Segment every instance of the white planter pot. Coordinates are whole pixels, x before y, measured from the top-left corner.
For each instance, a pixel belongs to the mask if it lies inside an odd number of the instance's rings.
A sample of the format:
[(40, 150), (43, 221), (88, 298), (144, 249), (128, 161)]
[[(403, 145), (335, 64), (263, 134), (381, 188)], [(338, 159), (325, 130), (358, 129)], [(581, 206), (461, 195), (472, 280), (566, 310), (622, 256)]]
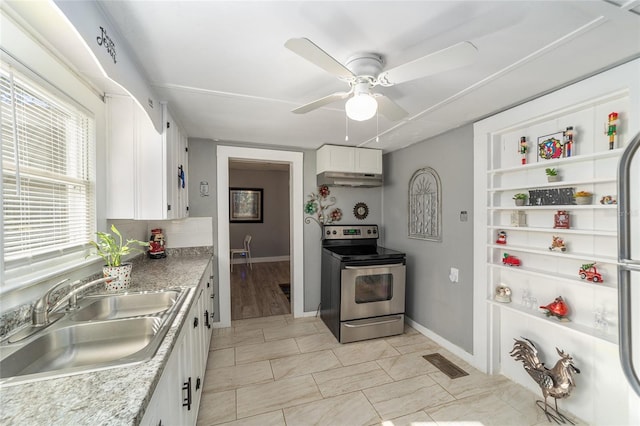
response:
[(106, 277), (110, 276), (114, 278), (112, 281), (105, 283), (105, 290), (111, 292), (124, 291), (128, 289), (130, 285), (131, 279), (132, 263), (124, 263), (121, 265), (116, 267), (104, 266), (103, 269), (103, 276)]
[(589, 197), (575, 197), (576, 203), (576, 204), (581, 205), (587, 205), (592, 203), (592, 196), (587, 196)]
[(551, 176), (547, 175), (549, 176), (547, 176), (548, 182), (555, 182), (559, 181), (559, 175)]

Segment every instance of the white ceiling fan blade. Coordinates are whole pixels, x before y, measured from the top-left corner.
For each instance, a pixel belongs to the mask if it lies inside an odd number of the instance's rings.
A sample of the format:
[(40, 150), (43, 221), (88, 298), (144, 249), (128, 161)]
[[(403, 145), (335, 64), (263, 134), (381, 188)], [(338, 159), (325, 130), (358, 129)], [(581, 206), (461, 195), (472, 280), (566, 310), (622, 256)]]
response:
[(452, 69), (458, 68), (472, 63), (475, 59), (478, 51), (476, 47), (469, 42), (465, 41), (417, 59), (407, 63), (383, 72), (378, 77), (378, 84), (385, 86), (389, 86), (424, 77)]
[(408, 112), (386, 96), (380, 94), (376, 94), (375, 98), (378, 103), (378, 111), (388, 119), (392, 121), (398, 121), (409, 115)]
[(343, 78), (351, 78), (355, 77), (354, 74), (343, 65), (307, 38), (292, 38), (285, 43), (285, 47), (319, 67), (330, 73)]
[(299, 114), (303, 114), (319, 108), (325, 105), (347, 98), (352, 92), (337, 92), (304, 105), (292, 110), (293, 113)]

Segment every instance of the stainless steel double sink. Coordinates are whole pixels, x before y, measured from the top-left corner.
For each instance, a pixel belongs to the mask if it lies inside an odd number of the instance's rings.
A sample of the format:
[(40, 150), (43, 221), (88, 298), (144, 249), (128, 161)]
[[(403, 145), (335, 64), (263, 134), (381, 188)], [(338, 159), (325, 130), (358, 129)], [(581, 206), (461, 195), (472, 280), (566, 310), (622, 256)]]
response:
[(8, 385), (80, 373), (146, 361), (153, 357), (174, 320), (189, 290), (185, 288), (151, 292), (129, 293), (88, 296), (81, 300), (79, 309), (66, 313), (50, 325), (36, 329), (27, 327), (17, 333), (20, 337), (10, 337), (0, 344), (0, 385)]

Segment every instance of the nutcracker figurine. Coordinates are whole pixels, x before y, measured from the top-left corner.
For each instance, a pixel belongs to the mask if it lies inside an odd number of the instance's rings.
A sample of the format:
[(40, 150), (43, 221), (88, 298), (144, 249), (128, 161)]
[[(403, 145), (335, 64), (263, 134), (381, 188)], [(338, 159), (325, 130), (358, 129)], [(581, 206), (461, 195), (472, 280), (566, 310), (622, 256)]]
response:
[(522, 155), (521, 164), (526, 164), (527, 162), (526, 153), (527, 155), (528, 148), (525, 135), (524, 136), (520, 138), (519, 149), (519, 153)]
[(617, 132), (618, 116), (618, 112), (613, 112), (608, 115), (608, 123), (605, 129), (606, 129), (605, 134), (609, 136), (609, 149), (612, 150), (614, 149), (615, 139)]
[(564, 132), (564, 143), (565, 155), (566, 157), (570, 157), (573, 155), (574, 131), (572, 126), (568, 126)]

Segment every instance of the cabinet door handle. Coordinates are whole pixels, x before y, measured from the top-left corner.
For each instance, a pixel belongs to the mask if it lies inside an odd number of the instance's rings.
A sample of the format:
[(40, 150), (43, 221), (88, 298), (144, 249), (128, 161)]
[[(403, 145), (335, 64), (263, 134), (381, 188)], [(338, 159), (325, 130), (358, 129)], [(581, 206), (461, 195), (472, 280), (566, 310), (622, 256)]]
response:
[(191, 377), (189, 377), (187, 382), (184, 382), (182, 389), (183, 391), (186, 390), (187, 394), (186, 398), (183, 398), (183, 401), (182, 406), (187, 408), (190, 412), (192, 401), (191, 381)]
[(199, 319), (198, 317), (194, 317), (193, 327), (195, 328), (197, 327), (199, 323)]
[(201, 380), (199, 376), (196, 380), (195, 391), (196, 389), (196, 391), (200, 389), (201, 385)]
[(205, 320), (206, 327), (210, 329), (211, 327), (211, 325), (209, 319), (209, 314), (208, 310), (205, 310), (204, 316)]

